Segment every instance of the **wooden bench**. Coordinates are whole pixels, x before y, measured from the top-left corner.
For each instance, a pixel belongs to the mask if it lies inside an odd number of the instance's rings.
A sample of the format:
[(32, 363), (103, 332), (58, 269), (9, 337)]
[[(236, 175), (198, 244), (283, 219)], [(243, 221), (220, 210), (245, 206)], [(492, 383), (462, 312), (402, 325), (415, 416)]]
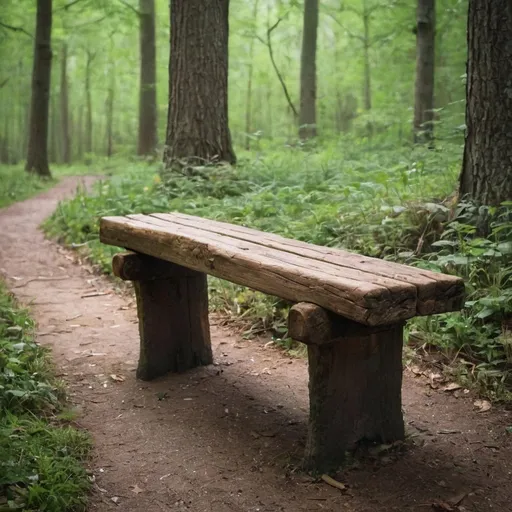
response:
[(342, 463), (346, 452), (362, 440), (388, 442), (404, 439), (404, 425), (401, 404), (403, 326), (406, 320), (419, 315), (428, 315), (462, 309), (465, 285), (459, 278), (330, 248), (313, 245), (242, 227), (177, 213), (101, 218), (100, 239), (103, 243), (125, 248), (135, 252), (116, 255), (113, 260), (114, 274), (123, 279), (133, 281), (137, 298), (141, 345), (137, 376), (144, 380), (212, 363), (208, 315), (207, 273), (293, 302), (289, 315), (289, 336), (308, 345), (310, 412), (305, 464), (309, 469), (324, 470)]

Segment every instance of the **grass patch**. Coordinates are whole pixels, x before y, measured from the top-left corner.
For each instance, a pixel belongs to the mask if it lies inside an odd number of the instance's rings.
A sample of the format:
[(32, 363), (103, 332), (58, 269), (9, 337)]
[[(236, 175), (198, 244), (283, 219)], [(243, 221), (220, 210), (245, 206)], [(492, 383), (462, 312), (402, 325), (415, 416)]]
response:
[(64, 396), (62, 386), (55, 378), (47, 351), (34, 342), (34, 324), (27, 311), (16, 304), (4, 285), (0, 281), (0, 511), (14, 510), (59, 512), (85, 510), (89, 481), (83, 465), (90, 448), (90, 440), (87, 434), (70, 426), (59, 413), (63, 412)]
[[(457, 206), (456, 190), (461, 161), (462, 143), (437, 141), (436, 148), (371, 146), (366, 142), (353, 139), (307, 148), (264, 148), (256, 154), (240, 154), (237, 167), (194, 168), (185, 176), (166, 174), (160, 165), (130, 162), (124, 164), (123, 171), (100, 183), (91, 197), (82, 191), (72, 200), (61, 204), (45, 225), (46, 232), (66, 244), (84, 244), (91, 259), (106, 273), (111, 273), (111, 257), (119, 249), (99, 243), (98, 222), (101, 216), (175, 211), (243, 225), (320, 245), (345, 248), (359, 253), (464, 276), (468, 285), (469, 299), (464, 312), (414, 320), (408, 328), (420, 332), (426, 346), (434, 347), (451, 359), (458, 355), (465, 355), (471, 363), (467, 378), (474, 382), (484, 378), (488, 392), (501, 397), (499, 390), (510, 386), (510, 342), (502, 326), (509, 316), (512, 265), (509, 248), (512, 232), (510, 228), (510, 204), (489, 213), (490, 232), (484, 237), (477, 235), (478, 218), (472, 205)], [(289, 303), (216, 279), (209, 279), (211, 306), (231, 318), (243, 321), (248, 335), (270, 330), (279, 345), (295, 350), (286, 339), (286, 320)]]
[(32, 174), (26, 173), (21, 166), (0, 166), (0, 208), (5, 207), (15, 202), (21, 201), (30, 197), (48, 188), (57, 182), (52, 179), (42, 179)]

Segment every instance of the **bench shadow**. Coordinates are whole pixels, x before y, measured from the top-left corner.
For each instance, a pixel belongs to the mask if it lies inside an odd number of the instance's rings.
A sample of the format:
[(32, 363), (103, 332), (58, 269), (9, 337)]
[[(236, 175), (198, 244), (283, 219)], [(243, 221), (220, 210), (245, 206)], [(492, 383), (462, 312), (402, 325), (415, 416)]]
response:
[[(285, 365), (267, 374), (253, 372), (245, 365), (222, 365), (199, 368), (183, 374), (167, 376), (141, 386), (143, 393), (160, 396), (159, 407), (163, 415), (159, 422), (160, 428), (181, 429), (180, 437), (210, 452), (213, 458), (222, 461), (236, 460), (237, 471), (272, 474), (266, 481), (275, 481), (276, 493), (283, 493), (282, 478), (297, 480), (307, 486), (304, 490), (313, 496), (325, 492), (326, 485), (313, 478), (305, 478), (301, 470), (301, 461), (306, 441), (308, 412), (307, 387), (304, 376), (305, 364), (295, 362), (294, 373), (302, 375), (300, 379), (292, 378), (288, 385), (290, 367)], [(383, 451), (376, 455), (365, 451), (366, 455), (351, 460), (347, 467), (340, 470), (336, 477), (347, 485), (346, 493), (328, 487), (330, 494), (335, 493), (342, 502), (351, 502), (356, 510), (419, 510), (430, 507), (436, 500), (446, 503), (482, 488), (483, 471), (476, 466), (472, 468), (465, 458), (457, 458), (426, 438), (419, 432), (409, 428), (413, 435), (399, 451)], [(479, 502), (477, 495), (467, 499)]]

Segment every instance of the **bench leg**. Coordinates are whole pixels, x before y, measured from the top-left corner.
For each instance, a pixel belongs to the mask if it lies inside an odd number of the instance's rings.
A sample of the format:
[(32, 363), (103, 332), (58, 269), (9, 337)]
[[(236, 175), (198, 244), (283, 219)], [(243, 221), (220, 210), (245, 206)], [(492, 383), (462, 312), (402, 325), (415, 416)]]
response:
[(289, 330), (292, 337), (308, 344), (310, 415), (304, 464), (308, 470), (325, 471), (339, 467), (345, 458), (346, 452), (355, 448), (359, 442), (374, 441), (385, 443), (404, 439), (405, 434), (401, 403), (403, 324), (375, 328), (362, 326), (333, 315), (316, 306), (302, 303), (293, 307), (290, 315)]
[(139, 321), (140, 343), (140, 356), (137, 371), (137, 377), (143, 380), (150, 380), (170, 372), (181, 372), (202, 365), (212, 364), (212, 356), (208, 316), (208, 295), (206, 274), (196, 273), (192, 276), (153, 280), (134, 281)]
[(327, 469), (338, 466), (343, 461), (346, 451), (354, 448), (359, 441), (372, 441), (389, 442), (404, 438), (404, 425), (401, 407), (402, 359), (402, 325), (379, 333), (342, 340), (336, 343), (317, 346), (313, 345), (308, 346), (310, 410), (308, 437), (305, 458), (305, 464), (308, 468)]

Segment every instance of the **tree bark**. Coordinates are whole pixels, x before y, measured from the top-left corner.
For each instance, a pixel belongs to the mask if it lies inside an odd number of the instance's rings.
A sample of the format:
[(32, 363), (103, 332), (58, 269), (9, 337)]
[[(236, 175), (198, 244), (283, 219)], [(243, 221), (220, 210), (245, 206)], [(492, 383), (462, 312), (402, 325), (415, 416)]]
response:
[(467, 37), (468, 47), (466, 121), (467, 126), (462, 170), (460, 177), (460, 198), (466, 197), (481, 204), (497, 206), (503, 201), (512, 200), (512, 47), (510, 35), (512, 31), (512, 5), (509, 0), (494, 0), (490, 2), (482, 0), (470, 0), (469, 4)]
[(211, 162), (226, 162), (234, 164), (236, 159), (233, 149), (228, 124), (228, 20), (229, 0), (211, 0), (207, 2), (200, 0), (171, 0), (171, 50), (169, 70), (170, 76), (170, 89), (168, 123), (164, 161), (167, 168), (174, 167), (182, 168), (185, 163), (195, 165)]
[(110, 83), (107, 91), (106, 106), (106, 138), (107, 142), (106, 155), (109, 158), (113, 155), (113, 134), (114, 112), (115, 79), (115, 66), (113, 61), (111, 61), (110, 66)]
[(305, 0), (304, 7), (302, 49), (301, 55), (300, 98), (299, 127), (299, 137), (304, 140), (317, 136), (316, 115), (316, 54), (318, 22), (318, 0)]
[(83, 115), (84, 109), (83, 104), (79, 106), (77, 125), (74, 131), (76, 134), (76, 155), (78, 159), (81, 159), (83, 156), (84, 141), (83, 140)]
[(71, 164), (71, 145), (70, 132), (68, 95), (67, 63), (68, 51), (67, 44), (63, 43), (61, 51), (60, 96), (61, 133), (62, 139), (62, 158), (64, 164)]
[(414, 138), (415, 142), (424, 142), (432, 140), (433, 136), (434, 80), (435, 58), (435, 0), (418, 0), (417, 9), (417, 21), (416, 32), (417, 36), (416, 57), (417, 55), (416, 68), (415, 99), (414, 122)]
[(140, 69), (139, 114), (138, 155), (151, 155), (155, 153), (158, 141), (157, 130), (157, 106), (156, 83), (156, 54), (155, 31), (155, 0), (140, 0), (139, 7), (140, 31)]
[(51, 46), (52, 11), (52, 0), (37, 0), (36, 29), (34, 52), (34, 58), (32, 78), (32, 94), (27, 159), (25, 170), (46, 177), (51, 177), (48, 161), (48, 135), (49, 113), (51, 66), (52, 55)]

